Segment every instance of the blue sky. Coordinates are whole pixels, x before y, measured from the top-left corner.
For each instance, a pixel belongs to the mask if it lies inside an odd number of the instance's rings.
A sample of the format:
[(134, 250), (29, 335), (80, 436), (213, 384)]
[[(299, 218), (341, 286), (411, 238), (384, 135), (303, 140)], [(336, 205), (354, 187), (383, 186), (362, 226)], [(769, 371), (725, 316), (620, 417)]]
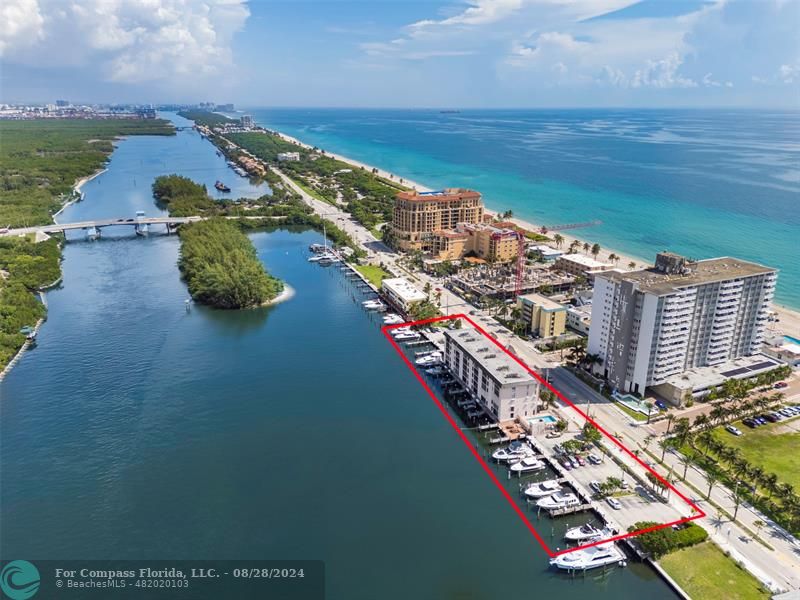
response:
[(108, 0), (5, 0), (0, 7), (0, 85), (1, 101), (51, 101), (57, 97), (81, 101), (154, 102), (208, 100), (254, 106), (495, 107), (578, 106), (716, 106), (800, 108), (800, 0), (472, 0), (464, 2), (374, 0), (366, 1)]

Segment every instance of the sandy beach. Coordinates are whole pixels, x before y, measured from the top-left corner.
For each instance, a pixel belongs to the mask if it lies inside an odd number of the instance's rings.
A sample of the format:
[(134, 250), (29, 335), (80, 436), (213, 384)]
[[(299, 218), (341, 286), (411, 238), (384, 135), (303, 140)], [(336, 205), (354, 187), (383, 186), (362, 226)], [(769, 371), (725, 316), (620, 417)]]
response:
[[(780, 322), (771, 322), (768, 327), (776, 334), (786, 334), (800, 339), (800, 312), (774, 303), (773, 308)], [(643, 258), (624, 253), (613, 248), (602, 247), (600, 252), (596, 258), (600, 261), (612, 263), (619, 268), (629, 270), (629, 263), (635, 263), (635, 270), (652, 266), (652, 262)], [(369, 164), (324, 150), (327, 155), (359, 168), (363, 167), (368, 170), (376, 169), (379, 176), (402, 183), (419, 191), (430, 191), (434, 189), (417, 182), (397, 175)], [(590, 237), (577, 237), (566, 232), (558, 232), (563, 238), (562, 249), (567, 249), (574, 240), (580, 242), (582, 250), (583, 243), (594, 244)], [(533, 232), (539, 232), (542, 226), (519, 218), (515, 217), (508, 220), (523, 228)], [(307, 149), (314, 147), (291, 136), (278, 132), (274, 132), (284, 139)], [(497, 215), (495, 211), (486, 206), (486, 214)], [(612, 253), (619, 258), (613, 261), (607, 259)], [(555, 233), (548, 234), (551, 238)]]
[[(90, 175), (84, 177), (77, 180), (72, 189), (78, 194), (81, 194), (81, 189), (85, 184), (104, 173), (107, 169), (103, 168)], [(61, 207), (53, 216), (53, 221), (56, 222), (56, 217), (65, 209), (79, 200), (71, 200), (71, 201), (64, 203)]]

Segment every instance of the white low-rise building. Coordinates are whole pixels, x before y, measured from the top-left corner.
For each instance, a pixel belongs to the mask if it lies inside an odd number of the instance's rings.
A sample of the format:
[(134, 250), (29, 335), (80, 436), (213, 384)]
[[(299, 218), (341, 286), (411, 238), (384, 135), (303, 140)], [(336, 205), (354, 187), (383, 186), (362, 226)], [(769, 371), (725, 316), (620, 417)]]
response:
[(532, 416), (536, 413), (540, 385), (537, 379), (505, 352), (498, 348), (485, 336), (471, 329), (447, 329), (445, 333), (445, 363), (453, 375), (471, 394), (480, 405), (496, 420), (503, 421)]
[(385, 278), (381, 284), (381, 289), (388, 301), (404, 312), (408, 312), (412, 305), (427, 300), (426, 294), (414, 287), (410, 282), (403, 278)]
[(592, 305), (588, 304), (589, 305), (577, 306), (572, 306), (567, 308), (566, 324), (568, 328), (584, 335), (589, 335), (591, 320)]
[(300, 160), (300, 152), (282, 152), (277, 154), (277, 160), (280, 162), (291, 162)]

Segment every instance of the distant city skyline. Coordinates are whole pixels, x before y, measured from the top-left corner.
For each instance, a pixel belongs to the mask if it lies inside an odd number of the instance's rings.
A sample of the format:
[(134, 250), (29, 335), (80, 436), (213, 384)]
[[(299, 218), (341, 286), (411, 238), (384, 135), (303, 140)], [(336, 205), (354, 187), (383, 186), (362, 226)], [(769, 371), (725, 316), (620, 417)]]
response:
[(79, 102), (232, 102), (239, 106), (531, 108), (544, 107), (748, 107), (800, 108), (800, 42), (795, 31), (800, 20), (800, 2), (793, 0), (471, 0), (467, 2), (332, 1), (298, 2), (246, 2), (242, 0), (152, 0), (145, 2), (90, 0), (68, 4), (60, 0), (6, 0), (0, 10), (5, 25), (0, 34), (0, 102), (51, 102), (61, 98)]

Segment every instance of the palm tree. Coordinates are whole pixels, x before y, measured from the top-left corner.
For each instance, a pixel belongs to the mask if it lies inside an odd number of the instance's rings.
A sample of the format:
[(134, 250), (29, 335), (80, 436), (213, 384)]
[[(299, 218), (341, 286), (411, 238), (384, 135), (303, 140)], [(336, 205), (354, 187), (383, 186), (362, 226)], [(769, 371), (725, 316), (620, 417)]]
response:
[(569, 353), (569, 358), (578, 364), (584, 359), (586, 352), (585, 347), (579, 345), (572, 347)]
[(707, 481), (709, 485), (707, 494), (705, 499), (709, 500), (712, 489), (715, 484), (719, 481), (719, 477), (713, 473), (708, 473), (706, 477)]
[(636, 267), (636, 263), (632, 261), (627, 264), (629, 270), (634, 270)]
[(613, 264), (617, 264), (620, 259), (620, 257), (614, 253), (610, 253), (608, 257), (609, 261), (615, 263)]
[(695, 418), (692, 424), (693, 429), (700, 430), (698, 431), (703, 431), (707, 430), (709, 423), (709, 419), (706, 414), (702, 414)]
[(557, 248), (561, 248), (563, 244), (564, 240), (563, 235), (556, 233), (553, 238)]
[(709, 449), (710, 451), (715, 440), (712, 435), (709, 431), (704, 431), (696, 438), (699, 444), (705, 447), (705, 451), (704, 456), (708, 456)]
[(720, 405), (718, 405), (713, 408), (709, 414), (709, 418), (712, 423), (717, 423), (721, 422), (723, 418), (727, 415), (727, 410)]
[(670, 429), (674, 420), (675, 420), (675, 415), (671, 413), (669, 414), (668, 414), (666, 418), (668, 426), (666, 431), (665, 436), (668, 436), (670, 432)]
[(601, 250), (601, 248), (599, 244), (598, 243), (594, 243), (591, 248), (591, 253), (595, 258), (596, 259), (599, 254)]
[(591, 248), (590, 244), (588, 242), (584, 242), (582, 247), (584, 252), (588, 254)]
[(691, 429), (688, 418), (683, 417), (676, 420), (675, 426), (673, 432), (675, 436), (680, 442), (681, 447), (686, 441), (689, 435)]
[(683, 455), (681, 454), (679, 458), (680, 463), (684, 466), (683, 479), (685, 482), (688, 470), (688, 469), (694, 462), (696, 455), (693, 454), (689, 456)]
[(763, 476), (762, 483), (763, 487), (767, 490), (768, 494), (768, 500), (772, 498), (773, 494), (778, 491), (778, 476), (773, 473), (768, 473)]
[(758, 486), (762, 480), (765, 473), (763, 467), (757, 465), (753, 465), (748, 473), (748, 477), (753, 485), (754, 490), (754, 494), (757, 498), (758, 494)]

